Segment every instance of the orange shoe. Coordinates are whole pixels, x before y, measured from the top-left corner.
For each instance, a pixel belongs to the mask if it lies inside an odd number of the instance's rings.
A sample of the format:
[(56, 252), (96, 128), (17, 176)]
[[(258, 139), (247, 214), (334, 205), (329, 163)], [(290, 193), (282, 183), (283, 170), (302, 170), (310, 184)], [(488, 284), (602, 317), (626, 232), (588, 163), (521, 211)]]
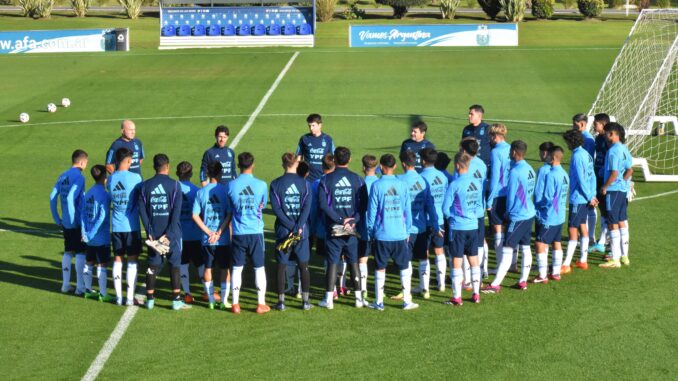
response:
[(232, 308), (232, 313), (236, 314), (240, 314), (240, 305), (238, 304), (233, 304), (231, 310)]
[(572, 272), (572, 270), (571, 266), (567, 266), (563, 265), (562, 267), (561, 265), (561, 274), (568, 274)]
[(588, 270), (589, 267), (587, 262), (583, 262), (577, 261), (575, 265), (578, 268), (584, 270)]
[(204, 292), (201, 296), (202, 301), (207, 302), (209, 302), (209, 298), (207, 294), (205, 293)]
[(194, 300), (194, 299), (191, 294), (185, 294), (184, 298), (184, 302), (187, 304), (193, 304)]
[(214, 299), (216, 303), (220, 303), (221, 302), (221, 298), (220, 293), (219, 291), (215, 290), (213, 294)]
[(262, 314), (266, 313), (270, 311), (270, 307), (268, 305), (264, 304), (259, 304), (256, 310), (257, 315), (258, 314)]

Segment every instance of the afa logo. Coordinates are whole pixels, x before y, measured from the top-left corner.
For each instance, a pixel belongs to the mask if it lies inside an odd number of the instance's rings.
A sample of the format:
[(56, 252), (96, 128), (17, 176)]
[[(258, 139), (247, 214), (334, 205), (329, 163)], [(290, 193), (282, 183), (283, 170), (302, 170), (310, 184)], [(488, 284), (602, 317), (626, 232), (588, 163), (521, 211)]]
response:
[(489, 31), (487, 25), (479, 25), (477, 31), (476, 37), (476, 41), (478, 46), (485, 46), (489, 45), (490, 40), (490, 36)]
[(137, 143), (134, 143), (134, 150), (137, 151), (139, 150), (139, 147)]
[(227, 156), (230, 158), (232, 158), (232, 154), (230, 150), (228, 151), (227, 152)]
[(481, 128), (479, 132), (479, 133), (482, 137), (485, 133), (485, 127), (481, 127)]
[(322, 142), (322, 147), (326, 147), (326, 143), (324, 139)]

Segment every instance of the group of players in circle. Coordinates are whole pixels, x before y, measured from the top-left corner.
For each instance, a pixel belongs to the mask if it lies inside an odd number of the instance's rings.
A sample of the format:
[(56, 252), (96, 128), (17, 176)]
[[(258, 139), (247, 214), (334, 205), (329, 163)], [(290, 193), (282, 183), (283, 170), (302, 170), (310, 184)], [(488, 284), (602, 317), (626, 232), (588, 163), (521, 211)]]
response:
[[(587, 258), (596, 223), (596, 205), (600, 211), (601, 233), (592, 250), (604, 253), (607, 240), (612, 252), (600, 266), (615, 269), (628, 264), (627, 194), (632, 187), (632, 158), (625, 144), (624, 128), (602, 113), (594, 117), (595, 138), (587, 131), (587, 115), (575, 114), (572, 127), (561, 135), (572, 154), (568, 174), (561, 166), (565, 149), (549, 141), (539, 145), (539, 156), (544, 164), (536, 173), (525, 160), (528, 145), (520, 139), (507, 143), (508, 129), (501, 123), (490, 125), (482, 121), (484, 110), (479, 104), (469, 107), (469, 124), (463, 130), (458, 152), (452, 160), (426, 139), (427, 125), (420, 121), (411, 126), (411, 138), (403, 142), (398, 160), (392, 154), (362, 156), (363, 178), (348, 169), (352, 154), (348, 148), (334, 145), (332, 138), (323, 132), (321, 115), (312, 114), (306, 119), (310, 132), (301, 137), (296, 151), (281, 155), (283, 174), (268, 185), (254, 176), (255, 158), (249, 151), (237, 154), (226, 145), (230, 132), (224, 125), (215, 129), (216, 144), (204, 153), (199, 173), (201, 189), (192, 183), (193, 166), (184, 160), (176, 165), (177, 180), (170, 179), (170, 159), (163, 153), (153, 156), (154, 176), (144, 181), (140, 173), (145, 154), (133, 121), (124, 120), (121, 127), (122, 135), (110, 146), (105, 165), (94, 165), (90, 171), (95, 183), (86, 193), (83, 171), (88, 165), (88, 154), (79, 149), (72, 153), (72, 167), (60, 175), (49, 197), (54, 222), (63, 229), (64, 243), (62, 291), (123, 305), (142, 304), (134, 298), (137, 279), (137, 263), (142, 250), (141, 226), (147, 234), (146, 308), (154, 308), (156, 278), (164, 263), (169, 261), (173, 310), (188, 309), (194, 302), (190, 289), (189, 266), (193, 262), (204, 284), (204, 299), (210, 309), (218, 308), (239, 313), (243, 269), (248, 259), (253, 264), (258, 301), (257, 314), (270, 311), (265, 299), (266, 285), (263, 212), (269, 200), (275, 219), (278, 300), (274, 309), (285, 310), (285, 295), (297, 273), (303, 310), (311, 309), (309, 263), (312, 246), (325, 260), (325, 293), (318, 306), (333, 310), (337, 292), (337, 277), (341, 277), (340, 294), (349, 294), (346, 284), (353, 288), (356, 308), (384, 309), (385, 270), (391, 259), (400, 272), (402, 291), (392, 299), (401, 299), (405, 310), (418, 308), (411, 295), (430, 298), (430, 251), (435, 259), (438, 291), (445, 292), (447, 268), (451, 264), (452, 295), (447, 304), (462, 306), (462, 288), (471, 291), (471, 302), (480, 303), (480, 293), (498, 293), (509, 269), (521, 274), (515, 289), (526, 290), (532, 263), (531, 239), (534, 224), (538, 272), (532, 283), (560, 281), (561, 275), (572, 271), (571, 261), (579, 243), (581, 255), (574, 267), (588, 269)], [(374, 255), (374, 301), (367, 302), (368, 256)], [(496, 255), (496, 269), (488, 269), (489, 256), (485, 220), (486, 212)], [(569, 200), (568, 239), (565, 259), (560, 238)], [(112, 275), (116, 296), (107, 294), (107, 270), (113, 249)], [(412, 290), (412, 261), (418, 261), (419, 285)], [(127, 300), (123, 299), (122, 274), (126, 256)], [(76, 287), (71, 287), (71, 261), (75, 257)], [(95, 269), (99, 285), (97, 293), (91, 288)], [(215, 276), (221, 284), (221, 294), (214, 292)], [(492, 274), (495, 278), (483, 288), (480, 284)], [(549, 274), (549, 245), (554, 249)], [(395, 176), (399, 161), (404, 173)]]

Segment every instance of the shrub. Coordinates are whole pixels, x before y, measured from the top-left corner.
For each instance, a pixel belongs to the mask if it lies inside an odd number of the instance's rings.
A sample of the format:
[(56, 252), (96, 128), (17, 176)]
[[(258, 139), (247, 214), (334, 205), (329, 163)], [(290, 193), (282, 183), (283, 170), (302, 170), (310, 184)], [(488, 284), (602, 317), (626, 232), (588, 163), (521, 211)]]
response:
[(54, 5), (54, 0), (19, 0), (19, 5), (22, 9), (22, 12), (24, 16), (35, 18), (48, 18), (51, 16), (51, 12)]
[(123, 7), (128, 18), (133, 19), (137, 19), (141, 13), (141, 8), (144, 0), (117, 0)]
[(478, 3), (481, 7), (486, 15), (491, 19), (495, 19), (498, 13), (501, 11), (502, 7), (500, 0), (478, 0)]
[(74, 14), (78, 17), (85, 17), (91, 4), (91, 0), (71, 0), (71, 4)]
[(343, 15), (343, 17), (347, 20), (362, 19), (365, 15), (365, 11), (361, 10), (358, 6), (356, 1), (352, 1), (348, 3), (348, 7), (344, 10)]
[(427, 3), (427, 0), (376, 0), (377, 3), (390, 6), (393, 8), (393, 17), (397, 19), (401, 19), (407, 14), (409, 7), (414, 6), (423, 5)]
[(501, 0), (502, 9), (506, 17), (507, 21), (514, 22), (519, 22), (523, 20), (526, 7), (526, 0)]
[(634, 3), (638, 8), (638, 10), (646, 9), (650, 8), (650, 0), (635, 0)]
[(456, 12), (461, 0), (440, 0), (440, 4), (439, 6), (441, 13), (443, 19), (454, 19)]
[(577, 0), (564, 0), (564, 5), (565, 9), (574, 9), (577, 4)]
[(555, 0), (532, 0), (532, 6), (531, 11), (533, 16), (539, 19), (549, 19), (553, 16), (554, 10), (554, 6)]
[(577, 0), (578, 8), (581, 14), (587, 18), (591, 18), (600, 16), (602, 12), (604, 5), (603, 0)]
[(625, 0), (609, 0), (608, 5), (609, 8), (618, 9), (623, 8), (621, 7), (625, 4)]
[(317, 0), (316, 7), (316, 12), (318, 20), (322, 22), (326, 22), (332, 20), (337, 2), (337, 0)]
[(670, 8), (671, 4), (670, 0), (657, 0), (657, 4), (658, 8)]

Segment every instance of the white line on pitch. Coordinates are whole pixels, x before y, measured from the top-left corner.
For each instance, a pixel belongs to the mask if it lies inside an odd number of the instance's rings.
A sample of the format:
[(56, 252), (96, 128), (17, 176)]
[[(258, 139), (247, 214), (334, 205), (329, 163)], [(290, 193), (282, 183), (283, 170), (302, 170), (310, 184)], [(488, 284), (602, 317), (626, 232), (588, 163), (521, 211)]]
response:
[(91, 381), (95, 380), (126, 331), (135, 315), (139, 309), (138, 307), (128, 307), (108, 339), (89, 368), (86, 374), (83, 376), (82, 381)]
[(678, 193), (678, 190), (672, 190), (674, 191), (670, 191), (657, 194), (653, 195), (640, 197), (636, 197), (633, 201), (638, 201), (656, 198), (665, 196), (673, 194)]
[(282, 70), (272, 85), (261, 100), (255, 111), (251, 114), (249, 118), (243, 127), (238, 133), (232, 142), (229, 147), (235, 149), (242, 138), (247, 132), (250, 128), (270, 97), (276, 89), (295, 60), (299, 54), (298, 50), (293, 55)]

